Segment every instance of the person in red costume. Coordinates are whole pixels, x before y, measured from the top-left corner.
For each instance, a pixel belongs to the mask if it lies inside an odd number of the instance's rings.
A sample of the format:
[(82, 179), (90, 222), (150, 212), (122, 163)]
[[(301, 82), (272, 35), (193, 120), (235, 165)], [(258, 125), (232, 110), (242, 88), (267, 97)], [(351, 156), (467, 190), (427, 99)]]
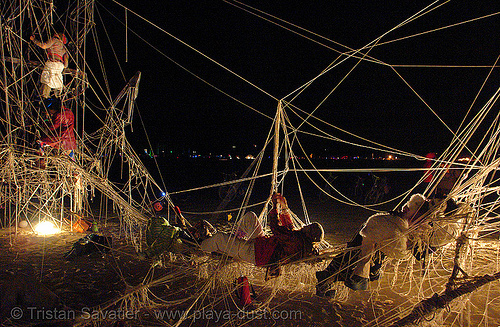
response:
[(268, 221), (273, 235), (266, 235), (255, 213), (249, 211), (242, 217), (235, 235), (219, 232), (201, 242), (201, 249), (206, 252), (219, 252), (236, 259), (248, 262), (260, 267), (269, 267), (270, 277), (278, 276), (281, 265), (305, 258), (312, 255), (317, 254), (316, 245), (323, 240), (324, 234), (322, 226), (316, 222), (303, 226), (299, 229), (295, 229), (291, 218), (286, 199), (279, 192), (272, 195), (273, 208), (268, 215)]
[(76, 140), (74, 130), (74, 115), (71, 110), (63, 106), (58, 99), (49, 99), (44, 101), (44, 104), (47, 110), (48, 117), (46, 134), (42, 139), (38, 141), (41, 153), (43, 156), (45, 147), (50, 147), (55, 149), (59, 149), (73, 159), (74, 159), (74, 151), (76, 148)]
[[(424, 168), (428, 169), (424, 176), (424, 183), (431, 184), (436, 178), (440, 178), (440, 179), (432, 193), (429, 196), (429, 198), (446, 199), (460, 177), (461, 175), (461, 169), (456, 165), (443, 163), (439, 167), (435, 168), (436, 172), (432, 171), (432, 167), (436, 158), (436, 153), (428, 153), (426, 156), (426, 162)], [(441, 171), (441, 170), (445, 170), (443, 177)]]
[(424, 168), (428, 169), (426, 172), (424, 178), (425, 176), (424, 183), (430, 184), (431, 183), (434, 176), (433, 172), (430, 169), (432, 166), (436, 158), (436, 154), (434, 153), (428, 153), (426, 156), (426, 161), (424, 165)]

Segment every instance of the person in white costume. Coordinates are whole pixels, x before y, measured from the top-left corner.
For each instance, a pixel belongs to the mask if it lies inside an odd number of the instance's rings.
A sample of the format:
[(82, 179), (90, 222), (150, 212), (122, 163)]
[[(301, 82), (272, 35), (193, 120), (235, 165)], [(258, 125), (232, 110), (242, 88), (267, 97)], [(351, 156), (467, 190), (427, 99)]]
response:
[(366, 289), (370, 276), (370, 264), (372, 257), (376, 250), (380, 250), (386, 255), (392, 258), (401, 259), (407, 257), (409, 250), (407, 246), (408, 240), (408, 231), (414, 220), (429, 210), (429, 204), (423, 195), (419, 194), (414, 194), (404, 206), (400, 212), (380, 213), (375, 214), (368, 218), (359, 233), (362, 237), (359, 260), (353, 269), (352, 276), (344, 283), (352, 289)]
[(327, 292), (332, 282), (343, 281), (346, 286), (354, 290), (366, 290), (369, 282), (379, 279), (381, 265), (385, 256), (398, 259), (407, 257), (411, 252), (412, 248), (408, 239), (409, 230), (419, 218), (429, 210), (429, 203), (423, 195), (415, 193), (400, 211), (377, 213), (369, 217), (355, 237), (347, 245), (347, 251), (333, 258), (328, 267), (324, 270), (316, 272), (318, 283), (316, 289), (318, 296), (329, 296)]
[(63, 33), (55, 33), (53, 37), (48, 41), (44, 43), (36, 39), (33, 34), (30, 38), (31, 41), (41, 48), (47, 50), (47, 61), (46, 61), (40, 78), (41, 86), (41, 97), (45, 99), (49, 98), (51, 90), (54, 89), (56, 97), (60, 97), (63, 87), (63, 78), (62, 73), (64, 68), (68, 67), (68, 56), (65, 45), (67, 43), (67, 39)]

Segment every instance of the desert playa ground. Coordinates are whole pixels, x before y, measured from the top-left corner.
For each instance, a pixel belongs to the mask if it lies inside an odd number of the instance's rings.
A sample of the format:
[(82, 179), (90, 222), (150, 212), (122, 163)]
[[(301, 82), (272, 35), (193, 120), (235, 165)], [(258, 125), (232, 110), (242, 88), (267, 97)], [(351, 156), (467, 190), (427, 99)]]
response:
[[(52, 236), (37, 236), (30, 227), (22, 229), (6, 228), (0, 230), (0, 313), (3, 326), (176, 326), (270, 326), (388, 326), (408, 314), (417, 303), (442, 292), (451, 270), (454, 247), (444, 247), (424, 274), (422, 263), (413, 259), (401, 262), (387, 260), (381, 280), (370, 283), (368, 290), (355, 292), (347, 289), (341, 282), (335, 284), (336, 294), (334, 298), (320, 298), (315, 295), (315, 271), (325, 268), (329, 261), (328, 255), (322, 262), (309, 262), (285, 266), (281, 277), (265, 281), (263, 269), (236, 262), (220, 265), (220, 260), (197, 252), (189, 258), (165, 254), (160, 261), (140, 259), (134, 246), (125, 236), (118, 217), (111, 215), (99, 219), (99, 235), (113, 237), (112, 245), (107, 253), (95, 252), (68, 260), (63, 257), (78, 240), (87, 235), (67, 230)], [(461, 297), (448, 305), (427, 321), (422, 319), (422, 324), (430, 326), (500, 326), (499, 281), (484, 286), (469, 295)], [(322, 224), (325, 230), (327, 241), (336, 249), (352, 238), (372, 211), (365, 208), (340, 204), (320, 197), (317, 190), (309, 186), (305, 191), (309, 218)], [(189, 221), (201, 218), (191, 212), (215, 210), (220, 200), (216, 191), (209, 195), (191, 196), (176, 194), (176, 190), (215, 182), (207, 180), (208, 172), (215, 176), (214, 169), (199, 169), (185, 168), (200, 174), (187, 181), (181, 165), (172, 169), (167, 189), (172, 190), (174, 202), (180, 206)], [(500, 254), (496, 239), (476, 249), (474, 265), (478, 275), (496, 273), (494, 263)], [(240, 311), (234, 292), (234, 281), (241, 275), (247, 276), (255, 292), (253, 307)], [(290, 208), (302, 219), (301, 197), (298, 193), (287, 190), (285, 194)], [(395, 193), (413, 183), (413, 179), (402, 180), (396, 175), (391, 177), (391, 192)], [(212, 221), (219, 229), (227, 228), (231, 222), (224, 215)], [(265, 185), (261, 190), (264, 198), (269, 192)], [(394, 203), (385, 205), (385, 210), (393, 209)]]
[[(260, 326), (295, 326), (303, 324), (309, 326), (386, 326), (403, 316), (419, 301), (443, 290), (445, 276), (426, 279), (417, 289), (411, 276), (401, 278), (411, 264), (417, 272), (420, 264), (416, 262), (393, 266), (392, 262), (387, 265), (381, 280), (370, 283), (369, 290), (354, 292), (337, 282), (335, 286), (337, 293), (333, 299), (316, 297), (314, 271), (325, 266), (328, 260), (319, 263), (291, 265), (287, 267), (279, 278), (264, 282), (264, 272), (241, 263), (233, 263), (217, 268), (219, 275), (210, 282), (211, 267), (203, 266), (207, 258), (200, 254), (191, 263), (166, 255), (160, 266), (149, 260), (140, 260), (134, 248), (120, 233), (119, 222), (115, 217), (100, 223), (99, 235), (113, 236), (113, 245), (107, 253), (96, 252), (67, 261), (63, 256), (85, 234), (67, 231), (51, 236), (38, 236), (28, 227), (15, 233), (14, 229), (2, 229), (0, 235), (0, 245), (3, 253), (0, 257), (2, 323), (6, 326), (34, 325), (43, 326), (173, 326), (183, 317), (181, 326), (214, 326), (237, 325)], [(496, 287), (490, 285), (462, 301), (447, 307), (447, 322), (438, 324), (448, 326), (465, 326), (471, 323), (475, 326), (486, 321), (485, 327), (500, 323), (500, 317)], [(338, 244), (350, 239), (366, 216), (357, 209), (343, 207), (330, 211), (323, 208), (325, 230), (329, 231), (326, 236), (329, 243)], [(237, 305), (232, 281), (242, 274), (247, 275), (255, 291), (254, 310), (241, 311)], [(462, 312), (462, 303), (475, 307), (465, 317)], [(144, 285), (154, 280), (163, 281), (151, 284), (148, 292), (137, 291)], [(491, 247), (482, 258), (489, 258), (499, 250)], [(357, 217), (349, 220), (331, 219), (333, 215)], [(438, 269), (446, 272), (450, 263), (443, 261)], [(446, 250), (452, 258), (452, 248)], [(212, 289), (208, 292), (203, 292), (208, 287)], [(189, 315), (183, 316), (189, 308)]]
[[(122, 310), (116, 304), (99, 311), (134, 287), (141, 284), (151, 272), (151, 261), (139, 260), (133, 247), (115, 236), (111, 252), (105, 253), (92, 253), (67, 262), (63, 256), (83, 234), (66, 231), (56, 235), (43, 237), (35, 235), (27, 229), (21, 230), (16, 236), (10, 229), (2, 229), (0, 241), (3, 252), (1, 259), (1, 305), (2, 321), (5, 326), (27, 325), (54, 326), (91, 325), (114, 326), (150, 326), (174, 324), (188, 307), (188, 303), (174, 303), (179, 299), (191, 299), (204, 285), (204, 280), (191, 271), (180, 272), (174, 280), (164, 285), (152, 287), (153, 292), (173, 303), (157, 308)], [(247, 312), (239, 310), (237, 305), (231, 303), (230, 298), (193, 310), (192, 315), (182, 325), (203, 326), (207, 324), (220, 326), (228, 324), (259, 326), (268, 326), (270, 322), (282, 326), (294, 326), (304, 323), (309, 326), (360, 326), (370, 318), (364, 313), (369, 307), (367, 300), (360, 297), (351, 304), (315, 297), (314, 292), (314, 281), (312, 275), (305, 277), (310, 282), (298, 291), (279, 289), (271, 296), (271, 288), (257, 272), (251, 280), (256, 293), (255, 303), (265, 302), (270, 296), (274, 297), (266, 310)], [(168, 265), (154, 267), (155, 278), (174, 275), (180, 266)], [(101, 228), (103, 234), (111, 234), (113, 229), (118, 230), (116, 222), (110, 222), (108, 228)], [(224, 292), (222, 288), (214, 293)]]

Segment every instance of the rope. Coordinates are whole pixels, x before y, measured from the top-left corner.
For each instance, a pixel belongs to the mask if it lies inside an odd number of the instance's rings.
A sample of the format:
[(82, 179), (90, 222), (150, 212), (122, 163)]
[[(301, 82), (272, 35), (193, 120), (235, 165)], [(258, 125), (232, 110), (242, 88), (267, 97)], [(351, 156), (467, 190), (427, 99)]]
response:
[[(26, 25), (42, 34), (51, 31), (50, 19), (56, 22), (65, 18), (43, 1), (42, 10), (32, 9), (33, 2), (25, 2), (20, 7), (16, 1), (2, 5), (0, 37), (2, 41), (2, 59), (8, 52), (20, 62), (4, 62), (3, 76), (0, 85), (5, 92), (2, 103), (12, 117), (0, 117), (0, 121), (12, 128), (2, 136), (0, 177), (4, 182), (0, 187), (1, 203), (12, 211), (1, 220), (3, 226), (17, 225), (18, 219), (34, 215), (39, 220), (46, 214), (58, 221), (62, 201), (67, 194), (73, 194), (71, 210), (90, 216), (89, 202), (98, 190), (103, 196), (99, 215), (105, 219), (108, 202), (121, 219), (120, 230), (137, 250), (141, 247), (142, 229), (148, 219), (152, 191), (160, 187), (149, 173), (127, 141), (121, 119), (123, 108), (109, 106), (113, 101), (101, 54), (97, 54), (105, 85), (90, 85), (88, 91), (96, 94), (97, 104), (92, 103), (81, 94), (73, 96), (74, 108), (82, 109), (81, 116), (93, 114), (104, 127), (91, 134), (82, 131), (78, 140), (77, 163), (55, 152), (49, 156), (49, 170), (40, 170), (31, 165), (41, 158), (22, 141), (26, 134), (35, 137), (46, 124), (36, 120), (37, 109), (30, 99), (39, 91), (32, 87), (38, 84), (36, 69), (25, 59), (26, 43), (16, 24), (31, 16)], [(283, 190), (292, 171), (298, 184), (305, 224), (311, 221), (305, 203), (308, 197), (299, 178), (302, 173), (319, 188), (327, 181), (320, 172), (332, 172), (342, 174), (365, 172), (418, 172), (424, 168), (394, 169), (367, 168), (363, 169), (319, 169), (309, 157), (302, 136), (324, 139), (373, 150), (394, 152), (399, 155), (422, 160), (422, 156), (381, 144), (337, 127), (315, 116), (328, 98), (349, 75), (345, 75), (310, 113), (286, 100), (294, 94), (294, 100), (322, 75), (335, 69), (348, 58), (356, 58), (357, 62), (350, 71), (362, 61), (388, 66), (421, 101), (426, 102), (395, 68), (411, 66), (389, 64), (370, 56), (372, 49), (396, 40), (382, 42), (390, 32), (437, 8), (436, 2), (358, 50), (343, 46), (346, 50), (319, 75), (279, 101), (280, 111), (279, 119), (274, 119), (214, 87), (219, 92), (274, 122), (250, 177), (176, 192), (168, 195), (192, 193), (242, 182), (252, 184), (261, 179), (273, 177), (275, 188)], [(108, 304), (130, 308), (149, 308), (162, 305), (180, 305), (186, 302), (189, 310), (175, 324), (179, 325), (193, 315), (193, 311), (215, 305), (228, 306), (232, 304), (231, 293), (235, 288), (227, 284), (238, 274), (247, 274), (256, 284), (269, 290), (269, 296), (261, 307), (277, 308), (278, 304), (299, 299), (305, 293), (314, 292), (315, 280), (314, 273), (322, 267), (311, 258), (286, 266), (282, 277), (264, 283), (261, 269), (225, 260), (193, 255), (180, 265), (164, 265), (170, 269), (164, 278), (155, 278), (153, 266), (141, 285), (131, 286), (124, 295)], [(454, 140), (431, 169), (435, 173), (445, 173), (438, 165), (453, 163), (474, 135), (493, 111), (495, 118), (479, 147), (470, 150), (474, 161), (461, 166), (466, 177), (458, 182), (450, 195), (471, 205), (476, 210), (462, 226), (468, 241), (457, 254), (457, 271), (469, 276), (486, 274), (498, 264), (498, 249), (486, 242), (486, 236), (477, 233), (487, 231), (490, 236), (498, 230), (498, 223), (491, 223), (498, 213), (498, 178), (491, 177), (498, 168), (498, 116), (495, 110), (499, 94), (497, 90), (472, 118), (472, 105), (460, 128), (452, 132)], [(404, 310), (415, 307), (415, 301), (425, 294), (434, 293), (450, 273), (451, 252), (456, 241), (429, 255), (421, 269), (415, 269), (417, 262), (413, 259), (389, 262), (394, 271), (384, 269), (389, 285), (371, 283), (368, 304), (374, 312), (386, 299), (384, 294), (389, 290), (405, 299), (377, 317), (365, 319), (369, 325), (388, 325), (398, 319)], [(498, 277), (498, 273), (475, 278), (470, 284), (455, 284), (460, 286), (430, 300), (423, 310), (419, 309), (415, 319), (428, 319), (431, 315), (436, 323), (450, 319), (452, 312), (466, 313), (467, 308), (456, 308), (452, 300), (475, 290)], [(202, 287), (195, 291), (185, 288), (195, 295), (180, 296), (169, 302), (154, 294), (150, 288), (178, 282), (189, 273), (203, 282)], [(270, 173), (260, 171), (265, 150), (275, 139), (278, 158), (285, 157), (285, 162)], [(89, 77), (100, 80), (97, 71), (85, 66), (86, 52), (80, 48), (72, 59), (77, 71), (89, 71)], [(125, 183), (111, 183), (107, 178), (118, 153)], [(250, 186), (239, 209), (239, 217), (246, 209), (263, 207), (267, 202), (250, 203), (250, 192), (254, 190)], [(473, 100), (474, 105), (494, 75), (498, 57), (484, 80)], [(344, 140), (325, 130), (321, 124), (356, 138), (356, 143)], [(72, 18), (76, 22), (86, 20), (82, 30), (87, 31), (95, 23), (86, 16)], [(178, 41), (235, 76), (240, 76), (174, 37)], [(333, 199), (339, 203), (357, 206), (345, 193)], [(327, 259), (346, 250), (331, 247), (320, 258)], [(73, 35), (75, 44), (84, 45), (86, 32)], [(413, 190), (404, 190), (389, 201), (402, 201)], [(99, 50), (102, 43), (92, 28), (94, 41)], [(277, 99), (245, 79), (241, 79), (273, 99)], [(450, 313), (437, 314), (433, 307), (449, 309)], [(427, 109), (439, 120), (438, 111), (426, 104)], [(283, 301), (277, 297), (282, 291), (290, 295)], [(73, 83), (80, 86), (84, 82), (76, 76)], [(126, 32), (134, 33), (127, 19)], [(275, 129), (284, 136), (273, 139)], [(313, 128), (313, 133), (303, 130), (308, 126)], [(496, 13), (481, 18), (498, 17)], [(495, 305), (492, 299), (485, 307)], [(304, 153), (307, 160), (298, 160)], [(294, 214), (294, 223), (301, 220)], [(69, 16), (84, 8), (77, 8)], [(34, 198), (41, 203), (34, 206)], [(365, 206), (369, 211), (378, 209)]]
[(493, 275), (486, 275), (479, 277), (477, 277), (470, 281), (463, 284), (457, 288), (452, 290), (448, 290), (442, 293), (441, 295), (435, 294), (432, 297), (422, 301), (413, 309), (411, 313), (390, 326), (391, 327), (400, 327), (413, 325), (419, 323), (421, 319), (426, 319), (426, 317), (432, 314), (435, 314), (435, 312), (448, 306), (450, 302), (464, 295), (475, 291), (481, 287), (493, 281), (500, 279), (500, 272), (498, 272)]

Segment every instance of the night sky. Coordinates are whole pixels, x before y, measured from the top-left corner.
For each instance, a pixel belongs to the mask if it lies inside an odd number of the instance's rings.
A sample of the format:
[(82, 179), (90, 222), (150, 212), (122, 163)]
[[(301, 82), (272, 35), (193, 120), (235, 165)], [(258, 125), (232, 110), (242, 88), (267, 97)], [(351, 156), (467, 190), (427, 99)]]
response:
[[(129, 140), (138, 149), (147, 147), (145, 130), (155, 148), (159, 143), (167, 150), (188, 150), (223, 152), (235, 146), (239, 149), (255, 145), (260, 149), (270, 129), (279, 99), (283, 98), (315, 77), (333, 62), (339, 62), (339, 53), (362, 47), (387, 33), (367, 55), (392, 65), (492, 66), (500, 53), (500, 3), (496, 1), (440, 1), (443, 5), (391, 32), (387, 32), (429, 5), (430, 1), (250, 1), (243, 2), (263, 12), (251, 11), (287, 27), (285, 29), (241, 9), (246, 7), (238, 2), (173, 0), (165, 1), (118, 1), (162, 29), (154, 27), (132, 13), (128, 12), (128, 62), (126, 58), (125, 10), (111, 0), (97, 1), (96, 18), (99, 39), (114, 97), (137, 70), (142, 72), (137, 111)], [(457, 129), (490, 72), (490, 68), (396, 67), (350, 58), (334, 67), (293, 100), (293, 104), (309, 114), (334, 90), (325, 102), (314, 112), (315, 116), (337, 127), (391, 147), (423, 155), (430, 151), (442, 151), (453, 137), (422, 100), (452, 129)], [(301, 136), (309, 152), (333, 152), (358, 151), (340, 143)], [(470, 113), (475, 113), (500, 85), (499, 68), (495, 68)], [(348, 135), (313, 119), (312, 124), (337, 137), (352, 141)], [(495, 13), (489, 18), (405, 39), (399, 39)], [(103, 28), (103, 21), (116, 54), (116, 59)], [(299, 120), (291, 115), (292, 122), (298, 127)], [(305, 132), (315, 131), (311, 127), (303, 126)], [(244, 105), (225, 95), (221, 91), (241, 101)]]

